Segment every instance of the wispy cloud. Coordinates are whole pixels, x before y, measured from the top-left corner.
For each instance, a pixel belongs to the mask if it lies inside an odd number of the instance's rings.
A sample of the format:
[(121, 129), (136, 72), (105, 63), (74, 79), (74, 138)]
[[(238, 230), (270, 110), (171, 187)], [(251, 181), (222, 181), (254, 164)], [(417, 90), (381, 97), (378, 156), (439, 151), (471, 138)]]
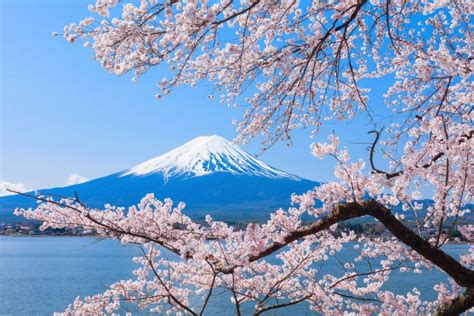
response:
[(20, 192), (26, 192), (31, 191), (34, 189), (33, 188), (29, 186), (22, 183), (13, 183), (6, 181), (0, 180), (0, 196), (13, 195), (11, 194), (15, 194), (6, 190), (8, 189)]
[(82, 183), (87, 181), (90, 180), (86, 178), (81, 176), (78, 174), (71, 174), (67, 179), (67, 185), (72, 185)]
[[(27, 192), (32, 191), (35, 189), (34, 188), (30, 186), (23, 183), (15, 183), (7, 181), (1, 180), (0, 181), (0, 196), (14, 195), (12, 194), (15, 194), (7, 190), (11, 190), (19, 192)], [(82, 176), (78, 174), (72, 174), (67, 178), (66, 185), (72, 185), (82, 183), (88, 181), (89, 179)]]

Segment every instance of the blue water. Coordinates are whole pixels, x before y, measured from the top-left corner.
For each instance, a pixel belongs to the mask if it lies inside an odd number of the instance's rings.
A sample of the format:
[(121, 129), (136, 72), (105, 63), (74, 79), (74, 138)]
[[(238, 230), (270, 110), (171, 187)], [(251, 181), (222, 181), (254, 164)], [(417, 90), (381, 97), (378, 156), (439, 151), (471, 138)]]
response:
[[(121, 279), (133, 278), (132, 270), (139, 267), (130, 259), (139, 253), (135, 246), (124, 246), (115, 241), (80, 237), (9, 237), (1, 236), (0, 241), (0, 314), (5, 315), (50, 315), (56, 311), (62, 311), (78, 296), (93, 295), (104, 291), (111, 284)], [(434, 293), (432, 289), (434, 284), (445, 279), (445, 275), (437, 271), (430, 271), (416, 275), (405, 273), (397, 273), (390, 281), (390, 287), (401, 293), (405, 293), (415, 287), (422, 291), (426, 298), (433, 298)], [(211, 300), (211, 307), (207, 315), (234, 315), (228, 296), (225, 294), (217, 296)], [(301, 315), (310, 314), (305, 306), (296, 306), (287, 311), (277, 310), (271, 315), (281, 315), (296, 314)], [(448, 245), (445, 250), (455, 257), (466, 251), (468, 245)], [(348, 248), (338, 254), (339, 259), (349, 258), (354, 255), (349, 244)], [(321, 269), (337, 273), (338, 265), (327, 262)], [(126, 307), (135, 314), (147, 315), (146, 311), (139, 311), (133, 308)], [(244, 310), (251, 311), (251, 306), (246, 306)]]

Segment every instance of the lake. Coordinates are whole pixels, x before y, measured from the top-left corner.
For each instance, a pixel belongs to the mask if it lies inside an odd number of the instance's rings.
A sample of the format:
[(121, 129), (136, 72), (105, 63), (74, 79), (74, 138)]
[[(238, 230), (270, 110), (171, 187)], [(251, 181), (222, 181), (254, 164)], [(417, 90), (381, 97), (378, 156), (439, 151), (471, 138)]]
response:
[[(133, 278), (132, 270), (138, 267), (130, 258), (138, 254), (138, 249), (134, 246), (125, 246), (115, 241), (109, 240), (100, 240), (87, 237), (14, 237), (0, 236), (0, 314), (5, 315), (50, 315), (56, 311), (62, 311), (78, 296), (93, 295), (104, 291), (111, 284), (121, 279)], [(426, 298), (433, 298), (435, 293), (432, 289), (434, 284), (445, 279), (445, 275), (437, 271), (428, 271), (415, 275), (408, 273), (397, 273), (392, 278), (389, 285), (401, 293), (407, 292), (415, 287), (423, 292)], [(227, 295), (221, 295), (211, 299), (212, 307), (206, 315), (233, 315), (233, 310)], [(296, 306), (286, 311), (275, 311), (272, 315), (281, 315), (296, 314), (300, 315), (311, 314), (305, 306)], [(468, 245), (458, 244), (446, 245), (445, 250), (456, 258), (467, 250)], [(350, 257), (354, 255), (351, 251), (351, 246), (338, 254), (339, 258)], [(337, 265), (327, 262), (322, 269), (327, 271), (337, 269)], [(127, 307), (135, 315), (147, 315), (146, 311), (140, 311), (133, 308)], [(252, 306), (248, 306), (248, 312)]]

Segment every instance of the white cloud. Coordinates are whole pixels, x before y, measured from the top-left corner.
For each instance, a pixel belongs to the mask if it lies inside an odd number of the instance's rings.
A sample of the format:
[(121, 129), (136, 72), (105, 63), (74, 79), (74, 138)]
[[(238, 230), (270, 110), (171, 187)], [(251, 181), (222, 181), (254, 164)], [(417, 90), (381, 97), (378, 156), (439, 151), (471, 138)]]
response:
[(82, 183), (87, 181), (90, 180), (86, 178), (81, 176), (78, 174), (71, 174), (67, 179), (67, 185), (72, 185)]
[(13, 190), (19, 192), (26, 192), (31, 191), (34, 189), (33, 188), (22, 183), (13, 183), (6, 181), (4, 181), (0, 180), (0, 196), (12, 195), (16, 193), (13, 193), (6, 190), (8, 189)]
[[(34, 190), (34, 188), (28, 185), (21, 183), (14, 183), (2, 180), (0, 180), (0, 196), (4, 196), (16, 194), (6, 190), (10, 189), (14, 191), (25, 193), (23, 192), (29, 192)], [(71, 174), (67, 179), (67, 185), (72, 185), (82, 183), (87, 181), (90, 180), (77, 174)]]

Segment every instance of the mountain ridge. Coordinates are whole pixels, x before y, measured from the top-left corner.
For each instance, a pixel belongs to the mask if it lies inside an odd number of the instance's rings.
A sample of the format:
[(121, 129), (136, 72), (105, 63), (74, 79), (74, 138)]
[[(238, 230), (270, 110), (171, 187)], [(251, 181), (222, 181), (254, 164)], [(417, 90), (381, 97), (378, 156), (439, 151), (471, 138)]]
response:
[[(238, 147), (220, 136), (213, 135), (198, 137), (168, 152), (119, 172), (71, 186), (37, 190), (43, 194), (52, 194), (66, 196), (72, 196), (77, 193), (81, 200), (90, 207), (100, 208), (107, 203), (118, 206), (128, 206), (138, 203), (145, 194), (153, 192), (158, 199), (170, 198), (176, 202), (184, 201), (187, 206), (184, 212), (196, 219), (201, 219), (209, 212), (217, 220), (233, 221), (238, 218), (246, 220), (266, 220), (272, 211), (290, 206), (291, 194), (295, 193), (300, 194), (320, 184), (291, 174), (273, 167), (253, 157)], [(27, 208), (36, 206), (36, 202), (32, 199), (18, 195), (0, 197), (0, 221), (18, 221), (22, 219), (12, 216), (15, 207)]]

